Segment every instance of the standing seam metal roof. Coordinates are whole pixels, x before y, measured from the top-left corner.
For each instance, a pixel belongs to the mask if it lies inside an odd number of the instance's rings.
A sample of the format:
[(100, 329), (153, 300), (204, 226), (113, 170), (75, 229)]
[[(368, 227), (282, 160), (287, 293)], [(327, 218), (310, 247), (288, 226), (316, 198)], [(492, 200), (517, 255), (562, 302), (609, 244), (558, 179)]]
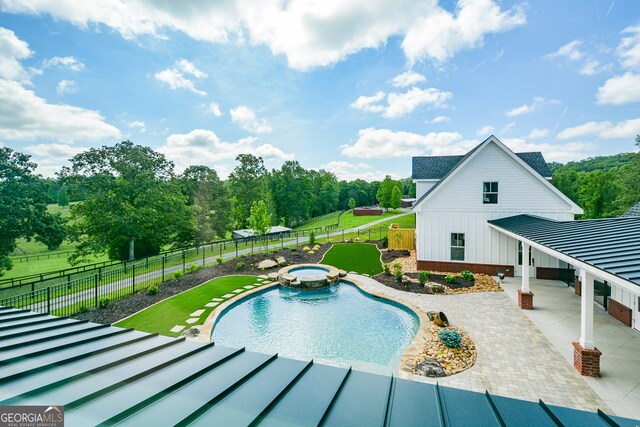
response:
[(490, 220), (489, 223), (552, 249), (640, 286), (640, 217), (633, 217), (581, 220), (573, 221), (557, 221), (530, 215), (518, 215), (495, 220)]
[[(608, 425), (606, 415), (502, 397), (322, 365), (214, 345), (207, 345), (109, 326), (0, 307), (0, 334), (0, 405), (64, 405), (66, 425), (208, 425), (242, 426), (251, 425), (278, 426), (321, 425), (356, 426), (456, 426), (479, 425), (487, 426), (558, 425), (554, 420), (567, 425)], [(35, 319), (67, 326), (43, 333)], [(611, 416), (621, 426), (637, 426), (637, 421)], [(19, 333), (14, 330), (16, 322), (25, 322)]]

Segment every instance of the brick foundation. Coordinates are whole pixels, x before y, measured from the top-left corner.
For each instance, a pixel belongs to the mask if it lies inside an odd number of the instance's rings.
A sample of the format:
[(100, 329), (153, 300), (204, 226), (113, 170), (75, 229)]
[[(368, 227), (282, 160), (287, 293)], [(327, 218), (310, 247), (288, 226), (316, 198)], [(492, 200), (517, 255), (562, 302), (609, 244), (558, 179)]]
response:
[(418, 271), (428, 271), (451, 272), (456, 273), (467, 269), (473, 273), (483, 273), (492, 276), (496, 276), (498, 271), (502, 271), (506, 277), (514, 277), (514, 271), (513, 266), (507, 265), (484, 264), (480, 264), (460, 262), (432, 261), (417, 260), (417, 267)]
[(625, 325), (631, 328), (632, 322), (632, 309), (628, 307), (613, 299), (609, 298), (608, 303), (608, 311), (611, 316)]
[(534, 294), (530, 292), (522, 292), (522, 289), (518, 289), (518, 304), (521, 309), (526, 310), (531, 310), (534, 308), (533, 303), (533, 298)]
[(574, 350), (574, 367), (581, 375), (585, 376), (600, 377), (600, 359), (601, 353), (597, 348), (591, 349), (586, 349), (577, 342), (573, 342)]
[(581, 296), (581, 281), (580, 279), (576, 277), (574, 280), (574, 290), (576, 295)]

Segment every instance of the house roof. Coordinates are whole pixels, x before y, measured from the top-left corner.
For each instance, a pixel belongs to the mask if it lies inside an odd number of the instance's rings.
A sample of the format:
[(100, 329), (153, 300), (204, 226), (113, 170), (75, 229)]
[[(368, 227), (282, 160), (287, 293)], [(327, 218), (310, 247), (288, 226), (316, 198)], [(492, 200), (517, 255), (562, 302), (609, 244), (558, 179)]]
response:
[(518, 215), (495, 220), (489, 220), (490, 224), (513, 233), (604, 271), (623, 279), (636, 285), (640, 286), (640, 217), (615, 218), (569, 221), (556, 221), (530, 215)]
[(622, 217), (640, 217), (640, 202), (639, 202), (622, 215)]
[[(456, 155), (454, 156), (431, 156), (413, 157), (412, 162), (412, 179), (442, 179), (466, 157), (462, 155)], [(541, 152), (524, 152), (522, 153), (514, 153), (519, 157), (533, 169), (545, 178), (551, 177), (551, 173), (545, 160)]]
[[(607, 425), (605, 415), (491, 395), (356, 371), (209, 344), (204, 344), (33, 312), (0, 307), (0, 382), (0, 405), (64, 405), (65, 421), (70, 425), (124, 424), (129, 425), (254, 425), (268, 426), (321, 424), (357, 426), (383, 425), (387, 426), (476, 425), (556, 425), (555, 418), (566, 425)], [(621, 426), (637, 426), (637, 421), (611, 416)]]
[[(270, 227), (266, 234), (272, 234), (286, 232), (290, 231), (293, 229), (282, 226), (274, 226)], [(254, 236), (255, 232), (253, 229), (241, 229), (239, 230), (234, 230), (233, 233), (239, 235), (243, 237), (250, 237)]]

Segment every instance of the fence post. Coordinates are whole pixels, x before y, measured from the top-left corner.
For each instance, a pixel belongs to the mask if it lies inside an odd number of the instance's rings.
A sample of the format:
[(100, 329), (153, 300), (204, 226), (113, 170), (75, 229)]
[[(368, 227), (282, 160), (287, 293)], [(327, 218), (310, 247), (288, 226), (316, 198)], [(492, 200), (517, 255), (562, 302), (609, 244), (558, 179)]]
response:
[(205, 257), (206, 247), (204, 246), (203, 245), (202, 261), (202, 265), (204, 268), (205, 264)]
[(98, 275), (95, 275), (94, 278), (94, 302), (95, 302), (94, 306), (97, 307), (98, 307)]
[(237, 259), (238, 255), (238, 242), (239, 241), (235, 240), (235, 256)]
[(135, 292), (135, 265), (136, 264), (132, 265), (132, 294), (136, 293)]
[(165, 280), (165, 258), (164, 255), (161, 259), (162, 269), (161, 283), (163, 283)]
[(183, 272), (186, 272), (186, 255), (184, 249), (182, 252), (182, 253)]
[(50, 286), (48, 286), (47, 289), (47, 313), (50, 313), (51, 309), (50, 311)]
[(299, 246), (299, 234), (300, 233), (296, 232), (296, 247)]
[(281, 233), (281, 246), (283, 249), (284, 245), (284, 235), (285, 234)]

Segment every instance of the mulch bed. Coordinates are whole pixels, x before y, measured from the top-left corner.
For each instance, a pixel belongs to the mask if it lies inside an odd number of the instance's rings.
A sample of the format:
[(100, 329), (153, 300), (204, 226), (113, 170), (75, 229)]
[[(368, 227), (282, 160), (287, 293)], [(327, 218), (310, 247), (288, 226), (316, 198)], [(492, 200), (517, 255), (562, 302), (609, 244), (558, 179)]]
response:
[(410, 257), (410, 252), (406, 250), (397, 250), (383, 249), (380, 244), (378, 246), (381, 251), (382, 257), (382, 263), (388, 263), (400, 258)]
[[(284, 257), (288, 264), (313, 263), (318, 263), (332, 244), (321, 244), (319, 249), (312, 254), (302, 250), (303, 246), (293, 250), (288, 248), (280, 249), (275, 253), (246, 255), (222, 263), (213, 267), (209, 267), (173, 280), (165, 282), (158, 286), (158, 294), (150, 295), (144, 290), (130, 296), (114, 301), (106, 309), (93, 309), (88, 312), (76, 315), (75, 318), (92, 322), (106, 324), (115, 323), (143, 309), (161, 301), (218, 277), (233, 275), (260, 275), (278, 271), (280, 267), (276, 267), (266, 270), (260, 270), (256, 267), (259, 262), (265, 259), (274, 259), (279, 256)], [(245, 264), (241, 269), (235, 269), (239, 263)]]
[[(454, 294), (480, 292), (499, 292), (503, 290), (490, 276), (483, 274), (474, 274), (475, 280), (471, 282), (467, 281), (456, 275), (456, 284), (448, 284), (444, 281), (444, 277), (448, 274), (456, 274), (452, 273), (431, 273), (428, 282), (441, 284), (445, 286), (445, 294)], [(392, 288), (408, 292), (420, 294), (431, 294), (428, 290), (417, 281), (418, 273), (405, 273), (403, 282), (397, 282), (394, 275), (388, 275), (383, 272), (377, 275), (373, 276), (374, 279), (383, 284)]]

